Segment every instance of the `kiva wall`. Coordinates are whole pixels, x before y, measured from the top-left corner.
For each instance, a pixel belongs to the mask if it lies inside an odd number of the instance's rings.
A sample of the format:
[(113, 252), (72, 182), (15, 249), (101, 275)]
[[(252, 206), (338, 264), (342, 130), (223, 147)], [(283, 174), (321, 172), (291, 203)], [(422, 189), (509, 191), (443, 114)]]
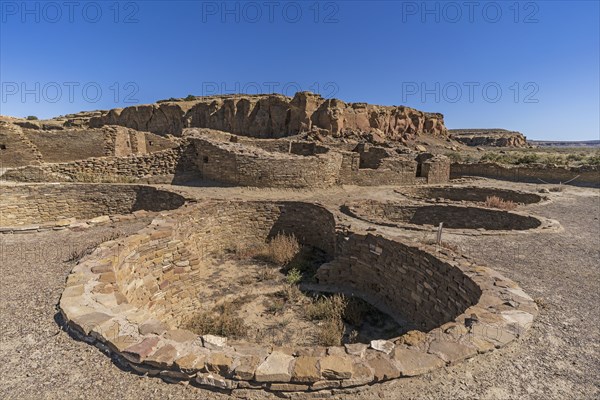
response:
[(202, 265), (210, 256), (263, 242), (279, 233), (294, 234), (302, 244), (317, 247), (333, 257), (335, 245), (335, 222), (332, 214), (319, 206), (306, 203), (285, 202), (281, 203), (246, 202), (223, 202), (217, 203), (205, 202), (183, 212), (172, 214), (168, 223), (161, 222), (161, 227), (142, 235), (135, 235), (127, 239), (123, 246), (125, 258), (114, 266), (115, 280), (128, 302), (140, 307), (147, 307), (165, 323), (176, 326), (195, 311), (201, 298), (196, 295), (208, 281), (208, 277), (202, 275)]
[(442, 261), (417, 248), (377, 236), (353, 234), (341, 246), (340, 254), (331, 262), (320, 267), (317, 273), (318, 284), (332, 285), (356, 290), (356, 294), (368, 299), (373, 299), (381, 308), (392, 316), (401, 320), (407, 318), (421, 330), (429, 330), (452, 320), (470, 306), (477, 303), (481, 294), (480, 288), (457, 267)]
[(148, 154), (137, 154), (124, 157), (100, 157), (63, 163), (48, 163), (37, 166), (28, 166), (10, 170), (1, 176), (5, 179), (24, 182), (109, 182), (113, 181), (120, 182), (139, 182), (147, 181), (153, 183), (169, 183), (187, 180), (197, 177), (192, 163), (189, 158), (187, 147), (181, 147), (160, 151)]
[(185, 199), (178, 194), (157, 189), (153, 187), (134, 185), (101, 185), (69, 184), (67, 185), (38, 185), (3, 187), (0, 202), (0, 226), (12, 226), (45, 223), (70, 218), (87, 219), (105, 215), (128, 214), (138, 210), (157, 211), (174, 209), (184, 204)]

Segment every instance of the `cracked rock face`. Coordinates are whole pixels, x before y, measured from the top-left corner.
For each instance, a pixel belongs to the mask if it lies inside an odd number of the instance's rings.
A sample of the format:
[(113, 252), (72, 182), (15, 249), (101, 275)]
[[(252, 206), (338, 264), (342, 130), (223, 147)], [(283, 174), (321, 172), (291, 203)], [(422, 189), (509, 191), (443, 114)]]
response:
[(293, 135), (303, 132), (316, 131), (323, 135), (341, 137), (361, 132), (371, 133), (389, 140), (403, 140), (424, 134), (447, 136), (447, 130), (444, 124), (443, 115), (436, 113), (427, 113), (403, 106), (382, 106), (363, 103), (346, 103), (337, 99), (325, 99), (318, 95), (308, 92), (299, 92), (292, 98), (281, 95), (240, 95), (201, 97), (191, 101), (177, 101), (128, 107), (124, 109), (114, 109), (89, 119), (89, 126), (118, 125), (163, 135), (170, 134), (181, 137), (184, 128), (194, 127), (216, 129), (236, 134), (262, 138), (273, 138)]

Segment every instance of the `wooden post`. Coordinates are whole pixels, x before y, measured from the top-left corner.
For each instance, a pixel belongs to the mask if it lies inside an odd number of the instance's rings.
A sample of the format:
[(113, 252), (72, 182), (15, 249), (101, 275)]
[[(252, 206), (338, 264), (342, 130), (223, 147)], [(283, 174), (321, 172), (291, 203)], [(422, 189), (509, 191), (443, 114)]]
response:
[(441, 245), (442, 240), (442, 236), (443, 222), (440, 222), (439, 226), (438, 227), (437, 233), (436, 240), (437, 245)]

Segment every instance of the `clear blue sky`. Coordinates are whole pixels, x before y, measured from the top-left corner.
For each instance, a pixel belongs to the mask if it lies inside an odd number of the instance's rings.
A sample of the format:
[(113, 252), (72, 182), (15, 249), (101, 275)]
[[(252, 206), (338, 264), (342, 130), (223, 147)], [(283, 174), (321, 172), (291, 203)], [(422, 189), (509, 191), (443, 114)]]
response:
[(2, 85), (1, 114), (19, 116), (34, 115), (43, 118), (84, 110), (105, 109), (152, 102), (169, 97), (238, 92), (284, 92), (290, 96), (296, 89), (311, 90), (346, 100), (391, 105), (404, 104), (421, 110), (444, 113), (448, 128), (495, 127), (521, 131), (532, 139), (594, 140), (600, 138), (600, 52), (599, 1), (474, 2), (472, 8), (463, 2), (361, 1), (261, 1), (251, 2), (191, 1), (116, 1), (42, 2), (1, 1), (0, 78)]

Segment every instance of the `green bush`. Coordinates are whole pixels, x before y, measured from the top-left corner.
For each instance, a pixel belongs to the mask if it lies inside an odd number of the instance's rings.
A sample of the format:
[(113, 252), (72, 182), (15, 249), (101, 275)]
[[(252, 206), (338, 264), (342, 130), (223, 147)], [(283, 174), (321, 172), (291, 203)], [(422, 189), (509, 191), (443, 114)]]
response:
[(27, 116), (26, 119), (29, 120), (38, 120), (38, 117), (37, 116), (29, 115), (31, 116)]
[(288, 271), (286, 278), (287, 283), (291, 285), (295, 285), (299, 283), (301, 281), (302, 277), (302, 273), (297, 269), (296, 268), (292, 268), (292, 269)]

